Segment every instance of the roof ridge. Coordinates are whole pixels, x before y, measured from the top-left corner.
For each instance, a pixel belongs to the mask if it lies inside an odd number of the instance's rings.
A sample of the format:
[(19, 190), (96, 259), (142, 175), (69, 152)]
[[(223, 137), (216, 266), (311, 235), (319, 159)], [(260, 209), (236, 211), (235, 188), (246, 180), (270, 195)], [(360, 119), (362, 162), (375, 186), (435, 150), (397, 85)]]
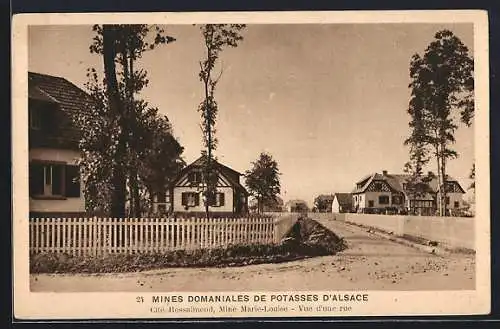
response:
[(33, 75), (38, 75), (48, 77), (62, 79), (67, 80), (64, 77), (60, 76), (53, 75), (44, 73), (34, 72), (32, 71), (28, 71), (28, 75), (32, 74)]

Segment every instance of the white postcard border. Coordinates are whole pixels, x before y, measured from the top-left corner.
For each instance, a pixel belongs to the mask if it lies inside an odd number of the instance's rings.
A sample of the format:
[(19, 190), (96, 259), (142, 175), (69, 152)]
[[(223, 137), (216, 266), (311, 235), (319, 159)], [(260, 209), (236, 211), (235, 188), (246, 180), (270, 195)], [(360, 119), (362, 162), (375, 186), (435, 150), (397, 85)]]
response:
[[(12, 112), (13, 160), (12, 164), (13, 184), (13, 264), (14, 316), (21, 319), (126, 318), (261, 317), (327, 316), (438, 315), (485, 314), (490, 312), (490, 234), (489, 97), (488, 24), (487, 13), (483, 11), (365, 11), (325, 12), (287, 12), (183, 13), (56, 14), (27, 14), (15, 15), (13, 19), (12, 93), (13, 105)], [(174, 293), (30, 293), (29, 283), (28, 216), (29, 211), (28, 184), (28, 154), (27, 77), (28, 25), (65, 24), (140, 23), (183, 24), (204, 23), (215, 23), (278, 24), (291, 23), (474, 23), (474, 38), (476, 113), (475, 119), (476, 189), (476, 291), (362, 291), (368, 295), (368, 302), (352, 302), (345, 304), (352, 307), (350, 311), (327, 312), (301, 312), (297, 310), (298, 303), (258, 302), (262, 305), (290, 307), (287, 312), (221, 312), (213, 313), (189, 312), (185, 313), (153, 312), (149, 308), (159, 306), (151, 302), (153, 296), (168, 295), (188, 296), (211, 295), (230, 295), (247, 294), (251, 300), (256, 295), (272, 296), (279, 292), (260, 292)], [(315, 295), (353, 293), (337, 291), (333, 292), (292, 292)], [(193, 304), (180, 303), (176, 306), (188, 306)], [(138, 302), (138, 297), (142, 297), (144, 302)], [(230, 303), (239, 307), (240, 303)]]

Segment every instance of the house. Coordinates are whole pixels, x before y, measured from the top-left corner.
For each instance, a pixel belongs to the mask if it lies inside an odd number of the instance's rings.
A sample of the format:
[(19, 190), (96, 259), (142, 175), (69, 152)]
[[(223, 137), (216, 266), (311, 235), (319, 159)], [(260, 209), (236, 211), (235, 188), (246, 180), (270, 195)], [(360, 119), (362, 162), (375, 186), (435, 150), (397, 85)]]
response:
[(309, 208), (306, 202), (302, 200), (290, 200), (285, 204), (285, 208), (287, 212), (305, 212), (309, 211)]
[[(357, 182), (352, 194), (354, 211), (359, 212), (370, 213), (393, 212), (409, 212), (421, 215), (434, 215), (437, 210), (438, 182), (437, 178), (433, 178), (429, 181), (419, 183), (421, 192), (418, 196), (409, 189), (410, 175), (400, 174), (390, 174), (385, 170), (381, 173), (376, 173), (366, 176)], [(446, 199), (447, 207), (451, 212), (455, 212), (462, 208), (463, 204), (463, 196), (465, 192), (456, 179), (447, 176), (447, 195)]]
[[(195, 161), (181, 170), (177, 176), (171, 183), (165, 199), (170, 200), (164, 205), (174, 213), (205, 213), (205, 204), (203, 201), (203, 191), (206, 186), (203, 182), (203, 166), (205, 158), (202, 156)], [(240, 173), (214, 160), (213, 164), (217, 177), (216, 196), (211, 202), (209, 209), (212, 213), (231, 214), (239, 214), (248, 212), (248, 193), (240, 182)]]
[(351, 193), (335, 193), (333, 196), (332, 207), (331, 212), (336, 213), (340, 213), (351, 212), (353, 208), (353, 198)]
[(29, 145), (29, 197), (30, 216), (45, 216), (80, 215), (85, 212), (85, 201), (80, 180), (80, 172), (77, 162), (80, 155), (78, 147), (79, 137), (79, 132), (73, 124), (71, 114), (83, 111), (91, 104), (90, 96), (65, 78), (30, 72), (28, 76)]

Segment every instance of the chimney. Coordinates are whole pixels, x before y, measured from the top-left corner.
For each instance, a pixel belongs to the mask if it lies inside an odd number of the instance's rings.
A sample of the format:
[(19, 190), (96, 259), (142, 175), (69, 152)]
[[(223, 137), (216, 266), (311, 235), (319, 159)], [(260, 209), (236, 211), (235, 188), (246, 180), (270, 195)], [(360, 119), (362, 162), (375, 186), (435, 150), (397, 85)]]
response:
[(383, 170), (382, 174), (383, 172), (383, 176), (387, 176), (388, 173), (387, 170)]

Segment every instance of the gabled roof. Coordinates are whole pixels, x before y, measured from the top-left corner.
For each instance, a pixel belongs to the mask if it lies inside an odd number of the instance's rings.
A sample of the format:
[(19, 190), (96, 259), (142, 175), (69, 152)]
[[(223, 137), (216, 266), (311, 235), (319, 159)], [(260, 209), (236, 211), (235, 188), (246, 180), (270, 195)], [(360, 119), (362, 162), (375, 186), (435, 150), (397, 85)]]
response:
[(53, 102), (60, 104), (61, 109), (67, 111), (84, 111), (92, 102), (91, 97), (84, 91), (65, 78), (32, 72), (28, 72), (28, 80), (29, 98)]
[[(387, 183), (393, 191), (405, 193), (406, 192), (403, 185), (409, 180), (411, 176), (407, 174), (383, 174), (375, 173), (365, 177), (357, 182), (355, 187), (352, 193), (364, 193), (372, 181), (383, 181)], [(435, 193), (438, 191), (438, 182), (437, 178), (434, 178), (425, 184), (429, 187), (428, 193), (432, 192)], [(465, 192), (456, 179), (448, 175), (446, 181), (451, 183), (455, 183), (459, 186), (463, 193)], [(362, 182), (360, 189), (356, 186)]]
[(80, 132), (74, 125), (71, 116), (76, 113), (83, 112), (92, 104), (92, 99), (88, 94), (65, 78), (32, 72), (28, 72), (28, 97), (30, 101), (34, 101), (40, 104), (52, 104), (55, 108), (61, 110), (50, 113), (54, 120), (54, 128), (43, 132), (43, 136), (36, 136), (34, 141), (38, 144), (43, 140), (50, 144), (50, 146), (65, 147), (75, 147), (80, 139)]
[(352, 194), (350, 193), (335, 193), (334, 195), (334, 199), (336, 198), (338, 201), (339, 205), (346, 207), (347, 206), (351, 206), (353, 202), (352, 201)]
[[(215, 160), (213, 160), (215, 164), (215, 169), (225, 177), (229, 180), (230, 184), (237, 188), (241, 190), (248, 195), (248, 193), (243, 185), (239, 181), (239, 176), (241, 176), (241, 173), (222, 164)], [(171, 185), (172, 187), (188, 172), (196, 168), (202, 168), (204, 161), (204, 156), (200, 156), (200, 157), (187, 166), (182, 169), (178, 174), (176, 178), (172, 181)], [(238, 177), (237, 179), (234, 177)]]
[[(370, 184), (376, 177), (379, 174), (373, 173), (375, 174), (371, 174), (364, 177), (357, 182), (356, 181), (356, 185), (352, 192), (353, 193), (361, 193), (365, 191)], [(360, 185), (359, 187), (357, 186)]]
[(28, 98), (31, 99), (53, 103), (59, 103), (58, 101), (46, 93), (44, 92), (36, 86), (29, 86), (28, 91)]

